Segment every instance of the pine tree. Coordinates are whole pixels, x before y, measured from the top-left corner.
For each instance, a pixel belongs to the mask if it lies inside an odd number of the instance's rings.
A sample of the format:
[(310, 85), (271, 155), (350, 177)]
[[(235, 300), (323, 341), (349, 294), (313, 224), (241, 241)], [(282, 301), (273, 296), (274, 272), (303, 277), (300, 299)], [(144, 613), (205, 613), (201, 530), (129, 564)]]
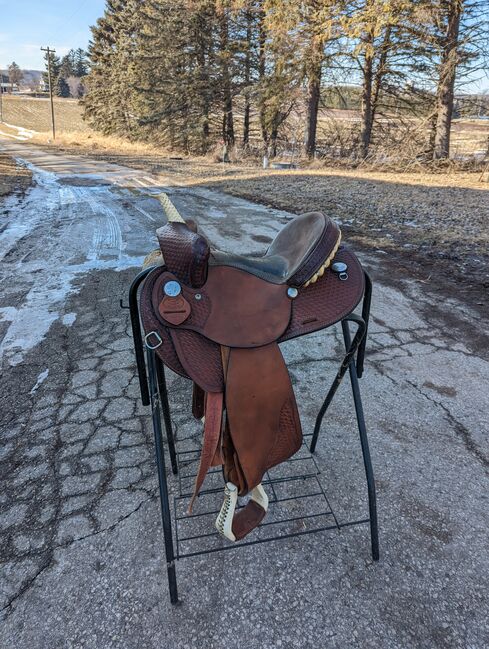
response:
[(75, 72), (75, 52), (72, 48), (66, 55), (62, 57), (60, 64), (59, 71), (59, 75), (65, 78), (65, 79), (71, 76), (77, 76)]
[(70, 89), (68, 84), (63, 76), (59, 75), (56, 83), (55, 90), (55, 94), (59, 97), (66, 98), (70, 97)]
[(264, 153), (270, 157), (274, 157), (277, 153), (277, 142), (281, 128), (299, 101), (301, 96), (302, 65), (300, 60), (301, 54), (296, 41), (290, 34), (291, 25), (287, 18), (286, 5), (278, 0), (264, 0), (261, 9), (259, 29), (259, 82), (257, 88), (257, 100), (260, 116)]
[(461, 35), (463, 14), (471, 8), (477, 7), (477, 4), (464, 4), (463, 0), (446, 0), (442, 2), (438, 2), (434, 14), (435, 25), (439, 25), (440, 32), (437, 39), (437, 43), (440, 53), (439, 58), (436, 97), (436, 116), (433, 120), (433, 159), (445, 159), (449, 157), (450, 146), (451, 123), (453, 118), (455, 82), (458, 68), (463, 58), (463, 51)]
[(73, 72), (75, 77), (81, 78), (87, 75), (89, 71), (89, 69), (86, 52), (82, 48), (78, 48), (74, 53), (73, 62)]
[(215, 46), (218, 26), (214, 3), (209, 0), (202, 0), (187, 3), (184, 11), (173, 3), (160, 0), (151, 0), (142, 7), (138, 36), (136, 40), (134, 106), (138, 119), (139, 128), (144, 137), (156, 138), (162, 143), (189, 151), (203, 152), (207, 149), (209, 137), (213, 126), (211, 122), (220, 88), (220, 68)]
[[(488, 0), (465, 0), (458, 37), (449, 29), (448, 8), (462, 7), (462, 0), (258, 0), (183, 0), (177, 3), (166, 0), (107, 0), (105, 13), (93, 29), (89, 52), (90, 71), (83, 80), (88, 92), (83, 101), (86, 120), (103, 132), (143, 139), (190, 152), (204, 152), (220, 141), (228, 148), (241, 141), (244, 148), (250, 148), (254, 128), (259, 127), (264, 152), (275, 156), (279, 139), (288, 136), (289, 128), (304, 113), (295, 109), (306, 105), (305, 140), (307, 156), (315, 155), (320, 106), (325, 98), (339, 107), (356, 109), (361, 102), (361, 118), (357, 136), (358, 156), (367, 158), (385, 133), (392, 138), (391, 124), (400, 123), (405, 111), (418, 118), (432, 109), (432, 139), (436, 157), (447, 155), (455, 80), (465, 63), (473, 65), (475, 55), (470, 33), (464, 25), (475, 18), (469, 7), (482, 6)], [(84, 76), (88, 66), (82, 50), (76, 50), (63, 60), (63, 75), (68, 62), (76, 76)], [(340, 69), (347, 82), (339, 87), (325, 81), (334, 75), (333, 69)], [(354, 85), (360, 79), (361, 91)]]
[[(60, 72), (61, 62), (60, 58), (54, 53), (50, 51), (49, 56), (51, 66), (51, 70), (53, 89), (55, 86)], [(46, 70), (43, 74), (43, 81), (46, 88), (47, 88), (49, 84), (48, 69), (48, 53), (46, 52), (44, 56)]]
[(134, 37), (139, 15), (140, 3), (136, 0), (107, 0), (107, 6), (103, 17), (98, 20), (96, 26), (92, 28), (92, 40), (89, 47), (89, 53), (91, 61), (91, 70), (86, 80), (87, 93), (83, 100), (85, 120), (106, 134), (115, 133), (130, 135), (133, 129), (134, 121), (131, 114), (131, 104), (132, 90), (130, 82), (134, 59)]

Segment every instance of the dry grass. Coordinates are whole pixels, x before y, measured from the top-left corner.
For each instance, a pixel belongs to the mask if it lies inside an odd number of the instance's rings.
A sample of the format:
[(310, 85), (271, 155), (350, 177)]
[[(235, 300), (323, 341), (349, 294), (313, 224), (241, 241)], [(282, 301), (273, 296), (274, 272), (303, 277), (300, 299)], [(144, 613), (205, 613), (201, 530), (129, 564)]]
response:
[[(130, 142), (120, 137), (105, 137), (92, 130), (82, 119), (82, 107), (77, 100), (55, 98), (57, 145), (82, 151), (86, 149), (111, 155), (115, 158), (121, 154), (168, 157), (169, 151), (144, 143)], [(397, 168), (404, 168), (410, 160), (409, 171), (419, 171), (422, 167), (417, 161), (417, 156), (422, 148), (422, 141), (426, 139), (426, 120), (398, 118), (381, 119), (375, 131), (372, 165), (377, 167), (397, 164)], [(319, 115), (318, 130), (318, 143), (320, 154), (336, 166), (341, 165), (352, 166), (351, 156), (355, 147), (354, 136), (358, 135), (360, 111), (333, 110), (323, 109)], [(51, 139), (50, 100), (10, 95), (3, 96), (4, 112), (4, 122), (37, 132), (36, 141), (45, 144)], [(459, 119), (453, 121), (452, 134), (452, 157), (458, 160), (476, 155), (480, 159), (487, 150), (489, 142), (489, 121)], [(287, 131), (287, 142), (282, 142), (279, 148), (287, 159), (294, 158), (302, 149), (303, 134), (305, 115), (299, 111), (291, 116)], [(252, 126), (257, 153), (261, 150), (258, 123), (255, 115)]]
[[(51, 126), (51, 116), (49, 99), (43, 98), (34, 98), (18, 96), (11, 96), (6, 93), (3, 97), (3, 118), (6, 123), (18, 126), (39, 132), (50, 132)], [(82, 109), (78, 100), (55, 98), (54, 103), (56, 127), (60, 133), (79, 132), (88, 132), (89, 128), (82, 119)]]
[(56, 136), (56, 140), (53, 144), (50, 132), (36, 133), (32, 139), (33, 143), (49, 146), (64, 151), (71, 151), (83, 154), (88, 154), (92, 155), (98, 153), (114, 157), (128, 155), (132, 156), (147, 155), (168, 155), (166, 150), (160, 149), (144, 142), (133, 142), (119, 137), (111, 136), (105, 136), (88, 128), (82, 131), (58, 132)]
[(30, 171), (18, 163), (8, 155), (0, 154), (0, 198), (16, 191), (25, 191), (31, 183), (32, 175)]

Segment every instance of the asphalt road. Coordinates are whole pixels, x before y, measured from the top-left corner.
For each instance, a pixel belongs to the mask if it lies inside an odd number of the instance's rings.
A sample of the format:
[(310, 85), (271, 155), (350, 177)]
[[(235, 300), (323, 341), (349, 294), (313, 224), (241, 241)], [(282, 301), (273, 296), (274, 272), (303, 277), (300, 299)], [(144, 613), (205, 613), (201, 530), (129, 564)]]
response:
[[(195, 218), (216, 245), (228, 250), (259, 252), (290, 215), (201, 188), (174, 187), (172, 181), (107, 163), (45, 153), (27, 145), (1, 143), (1, 147), (31, 164), (36, 185), (23, 198), (7, 197), (1, 208), (0, 260), (1, 448), (1, 646), (6, 649), (117, 648), (213, 649), (297, 647), (481, 648), (489, 646), (488, 468), (489, 464), (487, 389), (489, 374), (486, 324), (461, 297), (444, 298), (429, 285), (401, 275), (385, 254), (362, 255), (375, 283), (367, 372), (361, 382), (378, 491), (382, 560), (371, 563), (367, 527), (311, 535), (177, 562), (181, 605), (169, 604), (149, 412), (140, 405), (127, 313), (119, 305), (145, 254), (155, 247), (154, 229), (163, 222), (161, 207), (150, 195), (165, 186), (183, 215)], [(323, 485), (340, 521), (366, 516), (366, 491), (348, 384), (343, 383), (322, 430), (317, 455)], [(331, 331), (287, 343), (284, 349), (298, 393), (304, 429), (309, 431), (340, 352), (339, 332)], [(178, 436), (197, 431), (188, 411), (190, 386), (182, 378), (169, 376), (170, 396)]]

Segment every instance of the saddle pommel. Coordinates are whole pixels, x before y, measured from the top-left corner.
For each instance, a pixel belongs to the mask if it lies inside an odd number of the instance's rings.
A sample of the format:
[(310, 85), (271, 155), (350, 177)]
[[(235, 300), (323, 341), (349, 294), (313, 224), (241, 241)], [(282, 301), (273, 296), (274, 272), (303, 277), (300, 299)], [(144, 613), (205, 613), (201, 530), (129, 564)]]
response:
[(176, 276), (184, 285), (196, 288), (202, 287), (207, 280), (208, 262), (210, 251), (209, 245), (206, 239), (189, 228), (184, 222), (170, 222), (156, 231), (164, 262), (168, 270)]

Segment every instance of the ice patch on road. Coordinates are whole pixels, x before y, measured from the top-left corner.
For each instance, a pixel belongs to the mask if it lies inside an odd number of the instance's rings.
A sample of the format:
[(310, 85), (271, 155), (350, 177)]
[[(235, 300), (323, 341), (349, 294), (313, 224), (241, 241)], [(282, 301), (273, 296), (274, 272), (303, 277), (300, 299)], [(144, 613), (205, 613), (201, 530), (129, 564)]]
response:
[(32, 165), (24, 163), (33, 173), (37, 186), (30, 190), (26, 199), (20, 199), (15, 196), (8, 197), (4, 200), (1, 218), (3, 222), (3, 215), (12, 213), (17, 215), (1, 233), (0, 242), (0, 262), (11, 251), (22, 238), (28, 235), (42, 222), (50, 220), (49, 210), (55, 205), (51, 196), (53, 186), (57, 185), (55, 174), (48, 172), (35, 173)]
[(73, 313), (68, 313), (63, 316), (62, 319), (62, 323), (66, 326), (72, 326), (74, 323), (76, 319), (76, 313), (71, 312)]
[(45, 368), (47, 369), (40, 373), (37, 379), (36, 383), (30, 391), (30, 394), (34, 394), (42, 383), (45, 381), (49, 374), (49, 368)]
[[(60, 311), (55, 306), (62, 307), (68, 297), (79, 291), (73, 287), (75, 278), (93, 271), (110, 270), (121, 271), (131, 267), (141, 267), (145, 257), (129, 257), (123, 254), (118, 260), (102, 260), (94, 259), (78, 265), (68, 266), (62, 269), (62, 272), (52, 273), (48, 285), (41, 287), (37, 281), (25, 298), (23, 304), (17, 309), (9, 307), (0, 310), (4, 319), (11, 322), (0, 345), (0, 360), (5, 356), (12, 367), (23, 362), (24, 354), (42, 341), (54, 322), (60, 318)], [(73, 324), (72, 314), (63, 315), (63, 324)]]
[(15, 317), (17, 310), (15, 307), (0, 307), (0, 321), (12, 321)]
[(25, 199), (8, 198), (1, 218), (9, 223), (0, 236), (0, 258), (3, 262), (0, 277), (2, 284), (9, 287), (7, 295), (22, 295), (20, 305), (0, 307), (0, 318), (10, 323), (0, 344), (0, 359), (6, 359), (10, 366), (21, 364), (26, 353), (42, 341), (53, 324), (59, 319), (68, 327), (76, 320), (76, 314), (64, 312), (64, 305), (68, 297), (78, 291), (82, 283), (75, 284), (76, 279), (91, 272), (109, 270), (121, 271), (133, 267), (141, 267), (145, 255), (133, 256), (125, 253), (121, 228), (116, 210), (122, 209), (117, 203), (117, 197), (111, 196), (110, 189), (93, 192), (90, 187), (67, 187), (60, 184), (56, 175), (28, 164), (37, 185), (31, 189)]

